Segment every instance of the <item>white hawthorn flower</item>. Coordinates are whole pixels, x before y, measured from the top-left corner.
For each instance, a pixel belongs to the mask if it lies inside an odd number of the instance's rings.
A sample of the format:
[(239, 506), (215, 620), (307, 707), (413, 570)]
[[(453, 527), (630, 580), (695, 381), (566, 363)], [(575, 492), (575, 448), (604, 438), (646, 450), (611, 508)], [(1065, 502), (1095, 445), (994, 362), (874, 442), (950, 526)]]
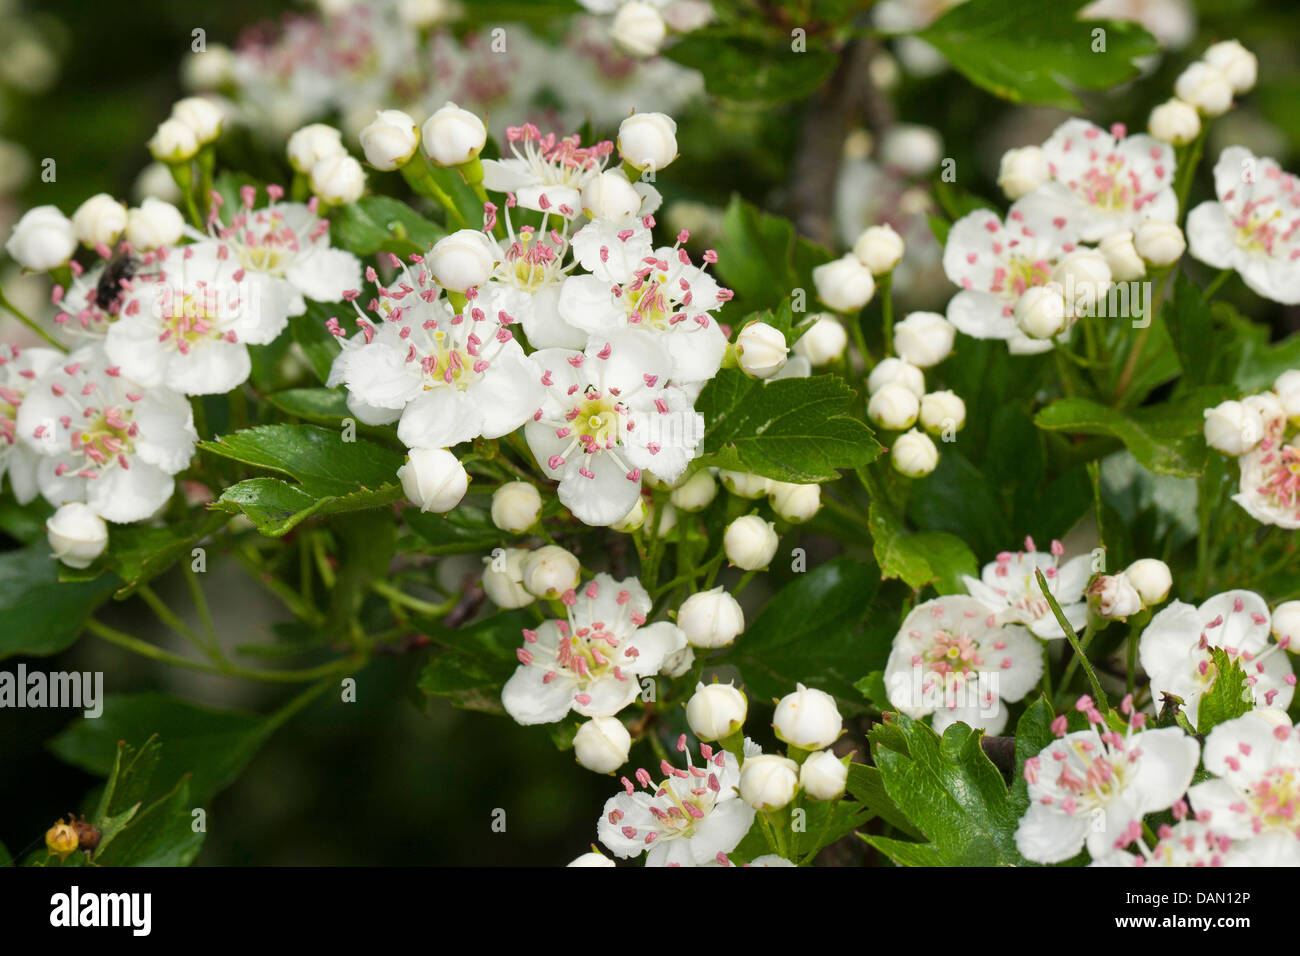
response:
[(17, 412), (16, 433), (26, 446), (41, 456), (35, 475), (41, 494), (55, 507), (70, 502), (85, 502), (106, 521), (123, 524), (148, 518), (168, 501), (174, 488), (173, 476), (189, 465), (197, 439), (190, 406), (182, 395), (166, 387), (145, 388), (128, 379), (121, 367), (110, 363), (101, 346), (93, 345), (66, 355), (32, 382)]
[(88, 506), (80, 502), (70, 502), (59, 507), (46, 523), (47, 539), (54, 557), (70, 568), (84, 569), (103, 553), (108, 544), (108, 530), (104, 520)]
[(665, 761), (660, 764), (664, 777), (659, 783), (642, 767), (634, 776), (644, 789), (639, 791), (627, 777), (623, 778), (624, 791), (607, 800), (598, 823), (598, 838), (617, 858), (626, 859), (646, 854), (646, 866), (699, 866), (713, 863), (735, 849), (754, 823), (755, 810), (739, 797), (740, 767), (738, 759), (728, 752), (701, 744), (702, 765), (693, 765), (683, 737), (678, 748), (687, 754), (687, 768), (678, 769)]
[(1273, 439), (1265, 439), (1256, 450), (1247, 453), (1239, 459), (1240, 469), (1239, 491), (1232, 499), (1258, 521), (1290, 530), (1300, 528), (1300, 446), (1293, 440), (1288, 444), (1274, 444)]
[(703, 436), (703, 417), (694, 411), (691, 398), (681, 388), (668, 383), (672, 360), (660, 337), (644, 329), (624, 329), (593, 337), (585, 352), (543, 348), (529, 357), (537, 370), (531, 378), (545, 387), (545, 398), (524, 431), (527, 442), (547, 476), (559, 481), (558, 497), (582, 522), (598, 526), (614, 524), (628, 514), (640, 495), (643, 470), (669, 483), (677, 479), (685, 470)]
[(1182, 698), (1189, 722), (1196, 727), (1201, 697), (1213, 687), (1218, 674), (1210, 650), (1218, 647), (1247, 672), (1247, 683), (1257, 706), (1286, 708), (1294, 695), (1295, 680), (1287, 654), (1278, 652), (1282, 646), (1270, 643), (1270, 617), (1267, 605), (1256, 592), (1234, 590), (1215, 595), (1197, 607), (1175, 600), (1153, 617), (1139, 640), (1139, 656), (1143, 670), (1147, 673), (1158, 706), (1161, 693), (1172, 693)]
[(796, 691), (786, 695), (778, 702), (774, 713), (773, 726), (777, 738), (789, 745), (810, 751), (823, 749), (830, 746), (842, 733), (843, 721), (833, 697), (823, 691), (796, 683)]
[(78, 241), (74, 224), (56, 206), (46, 205), (31, 208), (19, 219), (5, 245), (5, 250), (13, 260), (25, 269), (34, 272), (45, 272), (66, 264), (77, 249)]
[(1064, 719), (1059, 719), (1061, 737), (1025, 762), (1024, 771), (1031, 805), (1021, 819), (1015, 835), (1018, 850), (1026, 858), (1039, 863), (1058, 863), (1074, 857), (1086, 846), (1093, 860), (1103, 860), (1142, 838), (1142, 817), (1170, 807), (1185, 794), (1199, 761), (1200, 749), (1197, 741), (1176, 727), (1140, 731), (1146, 716), (1128, 709), (1130, 723), (1125, 733), (1110, 729), (1086, 696), (1075, 705), (1089, 717), (1090, 729), (1064, 734)]
[(1112, 575), (1099, 575), (1094, 579), (1087, 592), (1090, 605), (1100, 617), (1109, 620), (1124, 620), (1142, 610), (1143, 606), (1142, 598), (1126, 573), (1122, 571)]
[[(520, 323), (532, 348), (583, 348), (587, 342), (587, 333), (571, 326), (561, 317), (559, 306), (562, 287), (575, 262), (567, 261), (570, 248), (570, 238), (559, 230), (548, 229), (549, 214), (544, 214), (540, 229), (525, 225), (516, 233), (507, 207), (505, 219), (507, 240), (489, 279), (478, 287), (478, 305), (487, 314), (509, 324)], [(649, 241), (647, 236), (645, 254), (649, 254)], [(575, 243), (581, 235), (581, 231), (572, 238)]]
[[(404, 266), (395, 288), (379, 288), (379, 296), (372, 303), (374, 322), (354, 304), (361, 332), (342, 342), (343, 350), (334, 361), (327, 385), (347, 385), (349, 409), (368, 425), (398, 422), (398, 436), (409, 447), (445, 448), (479, 437), (496, 438), (516, 430), (536, 408), (542, 394), (536, 375), (509, 328), (470, 301), (464, 314), (458, 314), (440, 294), (427, 268), (421, 266), (416, 274)], [(343, 335), (341, 327), (334, 325), (335, 335)]]
[(1025, 628), (1015, 624), (1004, 624), (980, 602), (964, 595), (947, 595), (920, 604), (907, 615), (895, 637), (885, 669), (885, 681), (890, 704), (914, 719), (930, 715), (933, 728), (939, 733), (958, 720), (992, 735), (1001, 732), (1008, 715), (1002, 701), (1020, 701), (1037, 683), (1042, 673), (1042, 655), (1039, 645)]
[(1035, 202), (1028, 197), (1015, 203), (1007, 214), (1005, 226), (993, 211), (984, 209), (967, 214), (951, 227), (944, 250), (943, 267), (949, 279), (962, 288), (948, 303), (947, 318), (960, 331), (975, 338), (1006, 340), (1012, 354), (1031, 354), (1050, 350), (1053, 346), (1051, 339), (1031, 339), (1022, 331), (1015, 318), (1015, 305), (1027, 289), (1047, 284), (1057, 263), (1071, 250), (1079, 228), (1065, 211), (1049, 211), (1047, 203)]
[(8, 473), (10, 489), (19, 505), (26, 505), (38, 495), (37, 470), (40, 459), (38, 452), (20, 440), (17, 428), (19, 410), (27, 393), (39, 379), (66, 357), (55, 349), (34, 347), (19, 349), (0, 342), (0, 481)]
[(1240, 456), (1255, 449), (1265, 437), (1263, 416), (1258, 408), (1235, 400), (1228, 400), (1203, 412), (1204, 424), (1203, 428), (1206, 441), (1210, 447), (1230, 456)]
[(682, 631), (670, 622), (645, 623), (653, 602), (642, 586), (634, 579), (619, 581), (601, 572), (579, 592), (568, 591), (560, 598), (568, 609), (566, 620), (547, 620), (535, 630), (524, 630), (524, 645), (516, 651), (521, 664), (502, 689), (502, 705), (516, 722), (526, 725), (556, 722), (572, 711), (585, 717), (610, 717), (618, 713), (641, 693), (640, 678), (656, 676), (666, 658), (687, 645)]
[(612, 141), (602, 141), (583, 148), (577, 135), (559, 139), (552, 133), (542, 136), (538, 128), (529, 122), (520, 126), (507, 128), (507, 143), (511, 155), (497, 160), (483, 160), (483, 185), (490, 190), (513, 194), (520, 207), (540, 211), (554, 210), (563, 217), (571, 219), (580, 211), (583, 186), (602, 171), (614, 148)]
[[(1088, 866), (1097, 867), (1212, 867), (1249, 865), (1241, 848), (1234, 848), (1231, 838), (1218, 834), (1196, 819), (1182, 819), (1172, 826), (1162, 824), (1156, 831), (1158, 839), (1154, 846), (1148, 848), (1143, 840), (1136, 840), (1140, 854), (1121, 851), (1092, 861)], [(1300, 842), (1293, 856), (1297, 859), (1295, 865), (1300, 865)], [(1175, 810), (1176, 815), (1183, 807), (1176, 803)]]
[(1246, 845), (1277, 840), (1277, 845), (1271, 848), (1283, 858), (1272, 864), (1297, 865), (1300, 842), (1300, 802), (1296, 782), (1300, 777), (1300, 734), (1283, 710), (1257, 710), (1215, 726), (1207, 737), (1204, 749), (1204, 766), (1214, 777), (1191, 787), (1187, 796), (1198, 817), (1218, 832)]
[(1300, 304), (1300, 271), (1295, 264), (1300, 255), (1300, 232), (1295, 204), (1300, 200), (1300, 179), (1283, 171), (1274, 159), (1255, 156), (1245, 147), (1233, 146), (1224, 150), (1214, 168), (1215, 189), (1218, 201), (1206, 201), (1192, 209), (1187, 218), (1187, 234), (1191, 256), (1218, 269), (1234, 269), (1251, 289), (1265, 298), (1284, 304)]
[(1086, 625), (1087, 611), (1084, 590), (1091, 575), (1091, 556), (1080, 555), (1060, 564), (1064, 550), (1059, 541), (1052, 541), (1050, 553), (1036, 552), (1032, 539), (1026, 539), (1024, 551), (1000, 553), (994, 562), (984, 565), (979, 581), (969, 576), (962, 577), (969, 593), (995, 614), (999, 622), (1012, 622), (1024, 625), (1038, 638), (1059, 639), (1065, 636), (1038, 584), (1035, 569), (1041, 569), (1048, 584), (1048, 588), (1067, 620), (1077, 631)]
[[(558, 315), (571, 327), (586, 333), (593, 342), (625, 328), (643, 329), (653, 334), (670, 356), (669, 380), (678, 385), (706, 382), (718, 372), (727, 347), (727, 337), (712, 314), (731, 298), (731, 292), (720, 287), (703, 268), (693, 265), (684, 248), (685, 232), (673, 247), (659, 248), (629, 263), (627, 254), (641, 248), (638, 236), (649, 231), (640, 223), (609, 236), (601, 219), (586, 225), (574, 238), (574, 252), (586, 266), (592, 241), (601, 243), (597, 254), (604, 268), (592, 268), (593, 275), (572, 276), (565, 280), (559, 294)], [(717, 258), (706, 253), (705, 263)]]

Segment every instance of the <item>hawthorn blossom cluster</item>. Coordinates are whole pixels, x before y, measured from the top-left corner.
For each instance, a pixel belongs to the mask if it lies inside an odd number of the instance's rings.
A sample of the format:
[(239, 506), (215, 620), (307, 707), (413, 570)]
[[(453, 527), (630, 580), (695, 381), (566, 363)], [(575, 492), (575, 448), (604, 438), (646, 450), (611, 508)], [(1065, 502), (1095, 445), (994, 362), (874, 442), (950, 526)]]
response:
[(1204, 411), (1204, 436), (1209, 447), (1237, 460), (1239, 476), (1238, 491), (1232, 499), (1256, 521), (1286, 529), (1300, 528), (1300, 370), (1291, 369), (1279, 374), (1272, 388), (1235, 400), (1228, 400)]

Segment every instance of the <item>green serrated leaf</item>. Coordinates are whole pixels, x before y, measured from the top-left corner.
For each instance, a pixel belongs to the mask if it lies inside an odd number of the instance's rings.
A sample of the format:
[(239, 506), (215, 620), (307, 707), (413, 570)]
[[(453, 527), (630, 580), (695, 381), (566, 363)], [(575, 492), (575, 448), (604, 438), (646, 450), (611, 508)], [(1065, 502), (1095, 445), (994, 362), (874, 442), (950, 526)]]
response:
[(372, 195), (341, 207), (332, 222), (331, 239), (334, 245), (346, 249), (359, 256), (369, 256), (379, 252), (388, 252), (403, 258), (412, 254), (424, 254), (435, 243), (446, 235), (444, 230), (399, 200), (384, 195)]
[(119, 583), (116, 578), (106, 575), (87, 582), (60, 582), (57, 562), (43, 543), (24, 549), (0, 553), (0, 660), (14, 655), (47, 656), (63, 650), (74, 642), (94, 608), (107, 597)]
[(698, 30), (685, 35), (664, 51), (664, 55), (703, 74), (707, 90), (714, 96), (740, 101), (776, 102), (802, 98), (812, 94), (822, 86), (835, 68), (837, 58), (824, 46), (811, 39), (804, 50), (797, 50), (786, 40), (755, 37), (750, 30), (720, 26)]
[(1210, 651), (1216, 672), (1214, 682), (1209, 691), (1202, 696), (1198, 704), (1196, 733), (1204, 736), (1217, 725), (1250, 712), (1253, 708), (1253, 698), (1247, 683), (1248, 675), (1236, 660), (1232, 658), (1221, 648), (1211, 646)]

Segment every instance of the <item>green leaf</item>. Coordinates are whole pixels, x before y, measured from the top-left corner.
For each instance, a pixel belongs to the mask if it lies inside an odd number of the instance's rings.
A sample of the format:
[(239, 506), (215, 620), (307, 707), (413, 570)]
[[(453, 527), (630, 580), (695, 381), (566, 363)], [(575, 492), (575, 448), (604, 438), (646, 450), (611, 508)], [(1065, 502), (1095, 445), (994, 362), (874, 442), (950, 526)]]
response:
[(1206, 347), (1214, 335), (1212, 315), (1208, 304), (1202, 298), (1201, 290), (1181, 272), (1176, 277), (1173, 297), (1165, 313), (1168, 318), (1166, 325), (1182, 370), (1182, 382), (1187, 386), (1198, 386), (1210, 382), (1209, 371), (1216, 350)]
[(1154, 473), (1182, 477), (1196, 476), (1203, 470), (1207, 452), (1202, 434), (1203, 410), (1218, 403), (1229, 391), (1228, 387), (1210, 386), (1193, 390), (1178, 399), (1157, 405), (1123, 411), (1082, 398), (1069, 398), (1058, 400), (1038, 413), (1034, 421), (1041, 428), (1081, 434), (1109, 436), (1120, 439), (1139, 462)]
[(749, 310), (772, 308), (789, 301), (796, 288), (810, 289), (812, 269), (832, 258), (828, 251), (797, 235), (793, 223), (787, 219), (766, 213), (734, 195), (724, 215), (722, 240), (719, 244), (716, 268), (719, 277), (736, 293), (738, 302)]
[(876, 767), (858, 763), (850, 763), (847, 784), (847, 790), (852, 796), (872, 813), (903, 833), (918, 840), (924, 839), (924, 835), (914, 828), (886, 792), (880, 772)]
[(949, 865), (933, 844), (912, 843), (871, 834), (862, 834), (863, 840), (899, 865), (909, 867), (940, 867)]
[(404, 258), (412, 254), (422, 254), (446, 234), (444, 230), (401, 201), (387, 196), (373, 195), (341, 207), (332, 222), (331, 239), (334, 245), (346, 249), (359, 256), (370, 256), (377, 252), (388, 252)]
[(443, 515), (424, 513), (411, 509), (404, 514), (404, 520), (421, 539), (419, 550), (425, 553), (438, 554), (485, 553), (502, 544), (504, 534), (492, 523), (489, 509), (463, 500), (454, 510)]
[(340, 389), (314, 388), (296, 388), (281, 391), (265, 396), (268, 402), (288, 414), (312, 422), (329, 425), (335, 425), (342, 419), (353, 416), (346, 404), (346, 393)]
[(283, 536), (308, 518), (382, 507), (402, 499), (400, 484), (391, 483), (372, 490), (364, 490), (345, 495), (311, 494), (292, 484), (274, 478), (255, 478), (240, 482), (225, 490), (211, 507), (234, 514), (241, 513), (254, 523), (262, 534), (272, 537)]
[(24, 545), (32, 545), (45, 540), (45, 525), (55, 509), (39, 496), (27, 505), (20, 505), (10, 496), (2, 496), (0, 500), (0, 533), (6, 534)]
[(120, 600), (130, 596), (141, 586), (167, 570), (178, 560), (189, 557), (195, 546), (222, 527), (229, 519), (229, 514), (207, 513), (158, 527), (139, 525), (115, 525), (110, 529), (109, 546), (103, 555), (87, 569), (61, 569), (60, 576), (63, 581), (91, 580), (105, 571), (112, 571), (122, 580), (114, 596)]
[(58, 564), (45, 545), (35, 545), (29, 548), (0, 553), (0, 637), (0, 660), (12, 656), (49, 656), (65, 649), (75, 641), (91, 612), (119, 584), (115, 578), (104, 576), (88, 582), (59, 582)]
[[(1132, 60), (1159, 51), (1156, 41), (1142, 28), (1130, 22), (1078, 20), (1075, 15), (1090, 0), (970, 0), (952, 8), (917, 36), (935, 46), (973, 83), (1006, 100), (1070, 109), (1082, 108), (1070, 88), (1093, 90), (1109, 88), (1138, 76), (1139, 69)], [(1094, 49), (1096, 30), (1103, 30), (1104, 51)]]
[(872, 633), (865, 641), (862, 628), (881, 580), (876, 566), (841, 556), (799, 576), (778, 593), (738, 639), (726, 659), (740, 668), (751, 699), (783, 697), (800, 682), (833, 694), (846, 710), (856, 713), (864, 710), (862, 696), (854, 689), (854, 680), (873, 664), (872, 655), (879, 658), (875, 666), (883, 666), (893, 634)]
[(96, 854), (95, 862), (101, 866), (164, 867), (188, 866), (197, 855), (207, 834), (194, 830), (192, 812), (199, 800), (191, 794), (189, 778), (181, 778), (167, 795), (135, 816), (129, 824), (104, 852)]
[(1217, 725), (1250, 712), (1253, 708), (1253, 699), (1247, 683), (1248, 676), (1239, 663), (1220, 648), (1213, 646), (1210, 650), (1216, 672), (1215, 680), (1210, 690), (1202, 696), (1198, 706), (1197, 731), (1198, 735), (1205, 735)]
[(978, 568), (977, 560), (970, 549), (960, 538), (945, 532), (908, 533), (890, 509), (878, 499), (873, 499), (870, 505), (869, 516), (874, 554), (885, 578), (899, 578), (915, 590), (932, 583), (940, 594), (965, 593), (962, 575), (975, 575)]
[[(959, 866), (1023, 865), (1027, 862), (1016, 849), (1014, 835), (1020, 816), (1012, 802), (1001, 774), (988, 759), (980, 746), (981, 733), (960, 722), (947, 727), (941, 739), (929, 726), (900, 714), (893, 719), (909, 750), (906, 755), (878, 745), (873, 754), (887, 794), (910, 822), (927, 837), (934, 854), (930, 865)], [(914, 851), (930, 859), (928, 851)]]
[(837, 469), (859, 467), (877, 458), (882, 449), (867, 426), (850, 415), (855, 393), (838, 376), (828, 375), (774, 380), (768, 384), (751, 379), (736, 369), (724, 369), (704, 387), (695, 407), (705, 417), (706, 429), (702, 445), (710, 465), (794, 483), (812, 483), (837, 479)]
[(804, 51), (796, 51), (783, 35), (777, 34), (771, 40), (754, 36), (751, 32), (732, 27), (717, 27), (692, 31), (664, 51), (665, 56), (703, 74), (708, 92), (714, 96), (741, 101), (776, 102), (804, 98), (821, 88), (835, 68), (837, 59), (825, 46), (813, 40)]
[(419, 686), (424, 693), (447, 698), (457, 707), (494, 713), (504, 713), (500, 698), (501, 689), (518, 665), (514, 650), (522, 644), (521, 631), (537, 622), (530, 616), (519, 609), (498, 613), (466, 627), (454, 628), (439, 627), (429, 632), (431, 639), (445, 648), (430, 659), (420, 677)]
[(1024, 768), (1026, 760), (1037, 755), (1056, 738), (1051, 727), (1055, 715), (1049, 699), (1045, 695), (1041, 695), (1028, 705), (1016, 725), (1015, 738), (1015, 763), (1016, 771), (1011, 790), (1011, 802), (1018, 815), (1022, 815), (1029, 807), (1028, 786), (1024, 776)]

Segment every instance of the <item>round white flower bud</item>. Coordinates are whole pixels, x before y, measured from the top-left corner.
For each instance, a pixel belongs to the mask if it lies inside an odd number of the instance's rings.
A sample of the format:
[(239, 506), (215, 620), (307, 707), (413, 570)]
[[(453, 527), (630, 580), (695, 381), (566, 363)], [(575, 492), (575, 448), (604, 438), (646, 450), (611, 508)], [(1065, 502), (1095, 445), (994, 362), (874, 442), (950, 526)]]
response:
[(927, 435), (913, 429), (896, 438), (890, 449), (890, 459), (895, 470), (906, 477), (917, 478), (927, 475), (936, 468), (938, 460), (938, 450), (931, 438)]
[(1175, 93), (1178, 98), (1196, 107), (1202, 114), (1213, 117), (1226, 112), (1232, 104), (1233, 96), (1232, 85), (1222, 70), (1207, 63), (1199, 61), (1189, 65), (1177, 79), (1174, 86)]
[(154, 158), (160, 161), (173, 164), (187, 161), (196, 155), (201, 144), (194, 130), (187, 124), (175, 118), (169, 118), (160, 123), (147, 145)]
[(759, 570), (767, 567), (774, 558), (778, 544), (778, 537), (773, 523), (765, 521), (757, 515), (748, 515), (737, 518), (729, 524), (724, 533), (724, 551), (730, 563), (744, 570)]
[(656, 534), (659, 539), (665, 539), (669, 537), (677, 525), (677, 510), (670, 502), (664, 504), (661, 517), (657, 518), (655, 506), (651, 503), (647, 508), (645, 530)]
[(677, 623), (690, 645), (701, 648), (716, 648), (730, 645), (743, 630), (745, 625), (743, 610), (737, 600), (720, 585), (711, 590), (695, 593), (684, 601), (678, 611)]
[(847, 333), (842, 323), (827, 312), (815, 317), (813, 323), (795, 343), (793, 349), (796, 355), (805, 358), (812, 366), (821, 367), (837, 360), (843, 355), (847, 344)]
[(819, 299), (834, 310), (842, 312), (856, 312), (870, 302), (875, 290), (874, 278), (871, 272), (854, 254), (851, 253), (813, 268), (813, 278)]
[(1124, 571), (1113, 575), (1103, 575), (1096, 578), (1088, 589), (1088, 602), (1092, 610), (1101, 617), (1110, 620), (1123, 620), (1144, 608), (1142, 598)]
[(833, 697), (823, 691), (806, 687), (802, 684), (796, 684), (796, 691), (783, 697), (778, 703), (775, 711), (773, 726), (777, 737), (785, 743), (808, 751), (821, 750), (830, 746), (839, 736), (842, 730), (843, 722)]
[(887, 430), (900, 431), (910, 428), (915, 422), (919, 411), (919, 401), (916, 395), (902, 384), (895, 382), (884, 386), (871, 395), (867, 409), (867, 416), (876, 425)]
[(1149, 265), (1160, 267), (1171, 265), (1182, 256), (1186, 248), (1184, 233), (1176, 223), (1157, 220), (1147, 220), (1140, 223), (1135, 233), (1135, 249)]
[(894, 348), (901, 359), (922, 369), (931, 367), (946, 359), (951, 353), (955, 339), (955, 328), (943, 315), (933, 312), (912, 312), (895, 325), (893, 332)]
[(1167, 564), (1159, 559), (1143, 558), (1132, 563), (1125, 572), (1130, 582), (1139, 595), (1144, 606), (1150, 607), (1161, 603), (1168, 595), (1172, 586), (1171, 572)]
[(1271, 617), (1271, 624), (1272, 630), (1279, 640), (1287, 640), (1287, 649), (1293, 653), (1300, 653), (1300, 601), (1293, 600), (1279, 604), (1273, 611)]
[(745, 803), (757, 810), (765, 811), (779, 809), (789, 804), (794, 798), (798, 785), (798, 766), (793, 760), (777, 755), (760, 754), (746, 759), (741, 768), (739, 788), (740, 794)]
[(4, 247), (12, 259), (25, 269), (35, 272), (44, 272), (66, 264), (77, 249), (77, 239), (74, 225), (55, 205), (46, 205), (31, 208), (19, 219)]
[(225, 116), (221, 107), (208, 98), (197, 96), (184, 98), (174, 104), (170, 116), (191, 128), (200, 144), (207, 144), (217, 139), (221, 132)]
[(646, 58), (658, 53), (666, 37), (667, 26), (660, 12), (649, 3), (634, 0), (619, 7), (611, 23), (611, 35), (616, 44), (632, 56)]
[(446, 289), (462, 293), (470, 288), (481, 286), (492, 276), (498, 257), (498, 250), (492, 240), (479, 230), (463, 229), (450, 234), (437, 242), (426, 257), (426, 263), (436, 282)]
[(942, 140), (937, 131), (928, 126), (904, 123), (897, 123), (890, 127), (881, 140), (878, 155), (884, 165), (895, 168), (910, 176), (924, 176), (936, 168), (942, 157)]
[(580, 726), (574, 739), (574, 749), (577, 762), (586, 769), (603, 774), (613, 773), (627, 761), (631, 745), (631, 735), (622, 722), (615, 717), (594, 717)]
[(826, 750), (812, 754), (806, 758), (800, 768), (800, 786), (812, 799), (826, 801), (838, 799), (844, 793), (847, 781), (848, 769), (844, 762), (830, 751)]
[(1270, 390), (1243, 398), (1242, 403), (1246, 408), (1259, 414), (1261, 420), (1263, 437), (1280, 437), (1285, 430), (1288, 418), (1286, 410), (1276, 394)]
[(520, 608), (532, 603), (535, 597), (523, 585), (523, 565), (530, 552), (526, 549), (511, 548), (496, 551), (484, 559), (485, 567), (482, 579), (483, 590), (494, 604), (504, 609)]
[(302, 127), (293, 133), (289, 138), (286, 151), (288, 160), (295, 171), (305, 175), (310, 174), (313, 169), (321, 160), (346, 154), (339, 129), (318, 123)]
[(88, 247), (93, 248), (98, 245), (113, 246), (126, 228), (127, 220), (127, 210), (124, 204), (104, 192), (89, 198), (79, 206), (72, 216), (74, 231), (78, 240)]
[(686, 707), (687, 722), (693, 734), (702, 741), (720, 741), (741, 730), (747, 715), (747, 702), (744, 694), (730, 683), (725, 684), (715, 683), (707, 685), (698, 682), (696, 691), (689, 700)]
[(181, 201), (182, 197), (181, 191), (167, 164), (152, 160), (142, 168), (132, 185), (132, 194), (139, 203), (148, 198), (156, 198), (173, 204)]
[(1039, 146), (1027, 146), (1008, 150), (1001, 158), (997, 183), (1009, 200), (1016, 200), (1030, 193), (1048, 181), (1050, 174), (1046, 158)]
[(644, 498), (638, 498), (636, 502), (624, 517), (610, 526), (612, 530), (622, 533), (631, 533), (639, 529), (644, 525), (648, 512), (647, 506)]
[(1112, 278), (1117, 281), (1130, 281), (1143, 277), (1146, 272), (1146, 264), (1135, 248), (1134, 235), (1131, 230), (1123, 230), (1106, 235), (1097, 246), (1110, 270)]
[(966, 408), (963, 400), (950, 389), (926, 394), (920, 401), (919, 418), (922, 428), (933, 435), (941, 435), (950, 430), (957, 431), (963, 429), (966, 419)]
[(1300, 417), (1300, 370), (1293, 369), (1282, 372), (1274, 382), (1273, 389), (1289, 419), (1295, 423)]
[(1014, 307), (1014, 315), (1021, 330), (1031, 338), (1048, 339), (1062, 332), (1068, 324), (1065, 299), (1059, 287), (1054, 282), (1047, 285), (1030, 287), (1019, 296)]
[(546, 545), (534, 551), (525, 559), (523, 567), (523, 585), (536, 596), (548, 599), (555, 599), (567, 591), (575, 589), (580, 582), (581, 567), (579, 561), (572, 553), (556, 545)]
[(1177, 98), (1171, 99), (1153, 108), (1148, 119), (1148, 131), (1156, 139), (1171, 145), (1180, 146), (1190, 143), (1199, 135), (1201, 127), (1200, 117), (1195, 107)]
[(477, 157), (485, 145), (487, 133), (485, 125), (479, 116), (449, 101), (424, 122), (422, 133), (425, 153), (437, 166), (450, 167), (461, 165)]
[(894, 383), (901, 384), (914, 394), (918, 399), (925, 394), (924, 374), (919, 368), (905, 360), (893, 357), (886, 357), (874, 367), (867, 379), (867, 393), (872, 396), (887, 385)]
[(581, 193), (581, 200), (584, 213), (590, 218), (607, 218), (637, 215), (642, 203), (642, 197), (636, 191), (620, 168), (604, 171), (587, 182)]
[(414, 154), (419, 144), (420, 136), (413, 119), (406, 113), (396, 109), (378, 110), (375, 120), (361, 130), (359, 139), (367, 161), (374, 167), (382, 171), (392, 171), (406, 164)]
[(468, 488), (469, 478), (468, 474), (455, 455), (445, 449), (416, 449), (409, 450), (407, 462), (397, 470), (397, 474), (407, 498), (424, 512), (446, 513), (459, 504)]
[(596, 852), (589, 852), (579, 856), (569, 863), (566, 867), (576, 867), (580, 868), (597, 867), (615, 867), (616, 865), (612, 859)]
[(769, 499), (774, 511), (788, 523), (803, 523), (811, 519), (821, 509), (820, 484), (802, 484), (772, 481), (769, 488)]
[(70, 567), (78, 569), (86, 568), (105, 551), (108, 544), (108, 529), (105, 521), (86, 504), (78, 502), (61, 505), (49, 519), (46, 526), (48, 542), (54, 557)]
[(1264, 421), (1259, 410), (1234, 400), (1229, 400), (1204, 411), (1204, 428), (1205, 440), (1210, 447), (1230, 456), (1239, 456), (1252, 450), (1264, 437)]
[(620, 124), (616, 143), (621, 156), (628, 163), (638, 169), (662, 170), (674, 161), (678, 154), (676, 135), (677, 124), (673, 118), (661, 112), (633, 113)]
[(1052, 274), (1053, 282), (1059, 286), (1064, 296), (1068, 314), (1075, 317), (1088, 314), (1097, 310), (1112, 282), (1112, 276), (1110, 268), (1101, 252), (1093, 249), (1082, 249), (1069, 254), (1058, 263)]
[(747, 374), (756, 378), (765, 379), (771, 377), (785, 365), (789, 351), (784, 335), (776, 328), (763, 322), (756, 321), (748, 324), (740, 331), (735, 346), (735, 354), (740, 368)]
[(136, 251), (147, 251), (173, 245), (179, 241), (184, 231), (184, 218), (178, 209), (170, 203), (153, 197), (147, 197), (139, 208), (133, 208), (128, 211), (126, 230), (126, 239)]
[(859, 237), (853, 248), (853, 253), (860, 262), (869, 269), (875, 277), (891, 272), (903, 257), (904, 251), (904, 243), (902, 237), (889, 225), (878, 225), (867, 228)]
[(1221, 71), (1231, 86), (1234, 93), (1241, 94), (1248, 92), (1254, 87), (1257, 79), (1258, 66), (1257, 57), (1238, 41), (1233, 39), (1212, 44), (1204, 53), (1202, 59), (1211, 66)]
[(195, 91), (214, 90), (232, 82), (236, 60), (233, 52), (223, 44), (208, 43), (205, 50), (188, 53), (181, 65), (182, 84), (186, 89)]
[(542, 508), (542, 498), (536, 487), (526, 481), (513, 481), (502, 485), (493, 492), (490, 514), (492, 522), (498, 529), (510, 533), (518, 534), (528, 530), (536, 523), (540, 516)]
[(771, 481), (764, 477), (750, 473), (729, 471), (721, 468), (717, 474), (724, 486), (731, 494), (748, 499), (756, 499), (766, 495)]
[(313, 193), (324, 202), (331, 205), (343, 205), (355, 202), (361, 197), (366, 185), (366, 175), (360, 163), (353, 157), (344, 153), (320, 159), (312, 168), (310, 174), (310, 185)]
[(677, 509), (688, 512), (697, 512), (706, 508), (714, 499), (717, 493), (717, 482), (707, 469), (701, 469), (680, 486), (670, 492), (670, 502)]

